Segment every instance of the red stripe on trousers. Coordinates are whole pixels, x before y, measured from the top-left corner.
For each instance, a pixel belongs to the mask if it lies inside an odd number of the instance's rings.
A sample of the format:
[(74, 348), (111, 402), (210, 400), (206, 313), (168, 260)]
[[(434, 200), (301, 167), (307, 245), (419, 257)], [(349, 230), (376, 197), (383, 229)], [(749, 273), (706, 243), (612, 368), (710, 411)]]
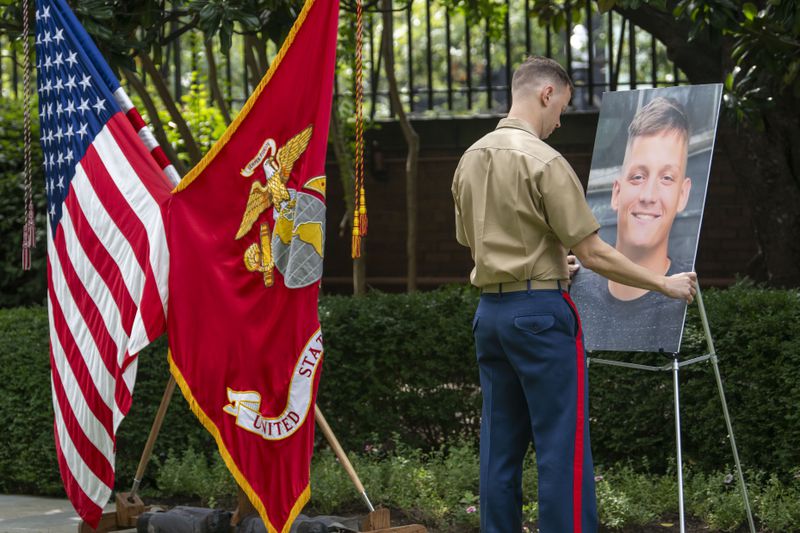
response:
[(584, 432), (585, 420), (584, 416), (585, 374), (584, 349), (582, 335), (582, 327), (577, 308), (566, 291), (561, 293), (574, 312), (577, 321), (578, 329), (576, 337), (576, 362), (577, 382), (576, 421), (573, 463), (573, 533), (582, 533), (582, 497), (584, 442)]
[(72, 474), (67, 463), (60, 445), (58, 434), (58, 430), (54, 421), (54, 430), (55, 444), (59, 466), (59, 468), (67, 495), (78, 514), (85, 522), (93, 528), (98, 526), (102, 515), (103, 509), (90, 499), (82, 489)]

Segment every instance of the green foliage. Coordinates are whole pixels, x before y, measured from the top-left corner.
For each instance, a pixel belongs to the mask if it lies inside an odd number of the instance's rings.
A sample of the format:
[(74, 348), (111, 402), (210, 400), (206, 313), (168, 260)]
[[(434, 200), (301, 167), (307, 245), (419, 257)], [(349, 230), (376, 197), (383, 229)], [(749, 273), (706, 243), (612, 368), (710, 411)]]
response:
[[(436, 520), (451, 523), (453, 509), (469, 507), (477, 493), (467, 445), (440, 451), (455, 442), (478, 443), (480, 396), (470, 325), (478, 294), (461, 287), (424, 293), (390, 295), (374, 293), (362, 298), (322, 296), (319, 311), (327, 345), (319, 398), (320, 406), (347, 450), (367, 450), (367, 459), (389, 457), (399, 464), (417, 457), (445, 466), (390, 473), (364, 459), (363, 476), (385, 486), (398, 506), (413, 508), (420, 488), (435, 482), (435, 492), (425, 492)], [(754, 500), (756, 506), (786, 505), (788, 516), (798, 516), (800, 505), (792, 506), (799, 488), (794, 477), (800, 463), (800, 414), (796, 408), (800, 403), (800, 298), (797, 291), (768, 290), (741, 283), (727, 290), (709, 290), (703, 295), (720, 360), (720, 366), (741, 457), (747, 470), (775, 474), (774, 488), (766, 481), (764, 495)], [(635, 472), (650, 472), (674, 479), (674, 433), (671, 373), (653, 373), (590, 365), (590, 414), (595, 463), (609, 485), (602, 486), (608, 523), (633, 523), (660, 514), (673, 498), (668, 485), (639, 486)], [(0, 490), (53, 494), (61, 491), (52, 440), (46, 309), (0, 309), (0, 423), (5, 430), (0, 436)], [(731, 455), (711, 365), (703, 362), (681, 370), (681, 397), (685, 462), (696, 477), (731, 467)], [(117, 488), (127, 490), (167, 380), (166, 339), (160, 339), (140, 354), (134, 404), (117, 437)], [(144, 480), (152, 485), (171, 448), (178, 460), (189, 447), (211, 460), (216, 455), (214, 442), (191, 413), (181, 394), (175, 394), (154, 451), (156, 458)], [(717, 478), (705, 477), (703, 484), (721, 489), (697, 495), (696, 502), (714, 502), (694, 509), (722, 529), (739, 519), (735, 490)], [(682, 348), (684, 359), (706, 353), (698, 311), (691, 307)], [(321, 508), (332, 509), (347, 501), (347, 484), (326, 492)], [(656, 355), (603, 355), (646, 363), (669, 363)], [(535, 468), (529, 467), (524, 475), (525, 494), (536, 494)], [(774, 526), (780, 532), (781, 516), (760, 510)], [(526, 502), (526, 516), (533, 521), (537, 511), (533, 502)], [(460, 469), (446, 461), (453, 456), (466, 466)], [(643, 504), (639, 493), (647, 493), (652, 503)], [(636, 457), (633, 468), (613, 466), (626, 463)]]
[(195, 452), (194, 448), (190, 447), (181, 454), (176, 454), (171, 448), (164, 463), (157, 466), (156, 482), (158, 489), (149, 491), (155, 495), (168, 497), (178, 495), (200, 499), (202, 504), (211, 507), (216, 507), (219, 502), (230, 502), (236, 491), (236, 484), (219, 454), (214, 454), (210, 461), (204, 454)]
[(36, 101), (32, 102), (31, 117), (32, 132), (31, 137), (32, 187), (36, 221), (37, 247), (32, 250), (32, 269), (24, 273), (21, 267), (22, 231), (24, 220), (24, 185), (23, 105), (20, 101), (0, 99), (0, 234), (3, 238), (0, 242), (0, 308), (18, 306), (44, 302), (46, 286), (46, 258), (45, 214), (47, 210), (44, 192), (44, 177), (39, 139), (39, 125), (35, 109)]
[(709, 525), (718, 530), (728, 532), (737, 530), (746, 518), (742, 496), (732, 474), (714, 474), (708, 475), (697, 473), (690, 477), (685, 489), (686, 505), (688, 512), (696, 516), (703, 517)]
[[(366, 444), (386, 444), (385, 440), (396, 432), (400, 441), (412, 447), (435, 448), (459, 438), (473, 439), (477, 437), (480, 396), (470, 325), (477, 303), (477, 293), (464, 288), (453, 288), (429, 293), (398, 295), (373, 293), (361, 298), (330, 296), (321, 299), (320, 318), (325, 336), (326, 356), (320, 390), (320, 404), (346, 445), (352, 449), (360, 449)], [(384, 442), (371, 440), (376, 434)]]
[[(138, 359), (138, 369), (133, 404), (130, 412), (121, 425), (117, 435), (116, 476), (116, 486), (118, 490), (129, 490), (134, 474), (169, 377), (166, 337), (162, 337), (140, 352)], [(216, 454), (216, 444), (193, 414), (181, 393), (176, 390), (172, 397), (163, 425), (153, 452), (153, 459), (144, 477), (143, 488), (152, 487), (153, 480), (157, 478), (158, 466), (166, 461), (169, 449), (181, 451), (189, 449), (202, 450), (210, 461)]]
[[(412, 517), (437, 531), (462, 533), (477, 531), (479, 522), (478, 499), (478, 465), (476, 449), (462, 443), (444, 452), (429, 454), (401, 447), (386, 455), (373, 449), (364, 454), (351, 457), (373, 502), (409, 511)], [(677, 479), (674, 471), (661, 475), (642, 473), (627, 464), (603, 470), (596, 478), (599, 521), (608, 530), (633, 530), (667, 519), (671, 522), (678, 511)], [(685, 494), (688, 514), (704, 522), (712, 532), (740, 530), (746, 523), (741, 494), (732, 475), (717, 472), (710, 474), (688, 472), (685, 479)], [(800, 487), (796, 479), (786, 485), (773, 475), (765, 484), (756, 475), (748, 474), (750, 497), (762, 531), (787, 533), (795, 530), (800, 512)], [(312, 462), (312, 507), (316, 512), (336, 514), (359, 508), (358, 496), (332, 453), (325, 448)], [(523, 488), (523, 514), (526, 531), (534, 531), (537, 519), (535, 455), (530, 452), (526, 458)]]
[[(370, 447), (362, 453), (351, 453), (350, 458), (373, 503), (401, 510), (410, 518), (442, 533), (470, 533), (478, 531), (479, 521), (478, 496), (478, 452), (471, 443), (463, 443), (429, 453), (400, 446), (391, 450)], [(596, 479), (600, 523), (608, 530), (617, 531), (652, 526), (665, 518), (672, 522), (678, 510), (677, 482), (675, 472), (659, 475), (642, 473), (627, 464), (606, 469)], [(190, 448), (181, 454), (170, 451), (158, 474), (158, 489), (147, 492), (159, 498), (185, 498), (204, 499), (207, 505), (230, 501), (235, 488), (219, 456), (215, 454), (211, 460)], [(710, 474), (687, 472), (685, 490), (688, 515), (704, 522), (710, 532), (737, 531), (746, 524), (740, 492), (731, 475), (718, 472)], [(325, 447), (312, 459), (310, 513), (315, 514), (351, 515), (363, 512), (363, 505), (349, 478), (331, 450)], [(760, 531), (779, 533), (793, 532), (800, 516), (800, 486), (796, 479), (786, 485), (773, 475), (765, 484), (756, 476), (748, 474), (750, 497), (761, 526)], [(535, 531), (538, 518), (535, 455), (530, 452), (526, 457), (523, 484), (523, 531)]]
[(197, 14), (199, 26), (208, 40), (212, 38), (218, 31), (223, 52), (231, 48), (234, 25), (238, 22), (244, 30), (248, 32), (257, 31), (261, 26), (261, 22), (257, 16), (227, 0), (193, 0), (189, 5), (190, 11)]
[[(745, 282), (726, 290), (709, 290), (703, 294), (740, 455), (746, 467), (787, 474), (800, 462), (800, 452), (794, 443), (800, 441), (800, 368), (798, 364), (800, 331), (800, 296), (797, 291), (759, 289)], [(674, 414), (671, 376), (666, 372), (645, 372), (594, 365), (590, 369), (590, 411), (592, 418), (592, 438), (596, 461), (613, 463), (643, 456), (657, 471), (667, 465), (674, 452)], [(706, 362), (682, 368), (680, 376), (681, 413), (685, 462), (706, 472), (733, 462), (712, 366)], [(702, 355), (707, 352), (697, 306), (690, 306), (682, 346), (682, 359)], [(651, 354), (602, 354), (606, 357), (647, 364), (667, 364), (669, 359)]]
[(800, 476), (796, 473), (791, 484), (787, 486), (783, 485), (776, 475), (771, 476), (761, 492), (753, 498), (756, 512), (764, 526), (771, 531), (789, 531), (797, 527), (800, 522)]
[(726, 87), (730, 90), (726, 97), (726, 103), (737, 111), (740, 118), (753, 115), (759, 108), (771, 105), (774, 98), (782, 94), (800, 98), (800, 16), (796, 0), (776, 0), (760, 3), (762, 8), (751, 2), (720, 0), (697, 2), (690, 0), (680, 0), (672, 11), (676, 17), (681, 17), (692, 25), (691, 39), (702, 32), (710, 31), (731, 39), (731, 57), (734, 67), (726, 80)]
[[(478, 524), (477, 502), (478, 480), (478, 459), (476, 451), (472, 445), (464, 443), (456, 445), (448, 449), (425, 453), (418, 450), (400, 447), (385, 454), (375, 447), (365, 454), (352, 456), (353, 463), (372, 500), (385, 506), (401, 509), (415, 520), (422, 521), (439, 531), (476, 531)], [(334, 455), (328, 449), (324, 449), (314, 457), (311, 470), (312, 499), (310, 504), (316, 512), (327, 513), (340, 512), (344, 509), (357, 508), (358, 496)]]
[[(197, 71), (193, 71), (191, 84), (188, 91), (181, 98), (180, 112), (190, 128), (194, 138), (202, 153), (206, 153), (221, 136), (225, 132), (226, 126), (223, 115), (219, 109), (212, 104), (207, 83), (198, 75)], [(192, 166), (190, 158), (185, 148), (185, 142), (175, 124), (171, 122), (170, 114), (164, 109), (159, 111), (159, 118), (164, 125), (167, 138), (188, 168)]]
[(637, 472), (629, 465), (609, 469), (596, 476), (596, 489), (598, 501), (598, 512), (601, 523), (611, 528), (619, 528), (632, 525), (640, 526), (650, 523), (673, 510), (677, 501), (677, 494), (674, 475), (648, 475)]
[(0, 309), (0, 382), (2, 386), (0, 394), (0, 426), (3, 430), (0, 434), (0, 493), (18, 492), (45, 494), (59, 493), (62, 489), (55, 452), (53, 433), (53, 411), (51, 405), (51, 392), (49, 380), (48, 321), (45, 310), (41, 308), (22, 308), (11, 310)]

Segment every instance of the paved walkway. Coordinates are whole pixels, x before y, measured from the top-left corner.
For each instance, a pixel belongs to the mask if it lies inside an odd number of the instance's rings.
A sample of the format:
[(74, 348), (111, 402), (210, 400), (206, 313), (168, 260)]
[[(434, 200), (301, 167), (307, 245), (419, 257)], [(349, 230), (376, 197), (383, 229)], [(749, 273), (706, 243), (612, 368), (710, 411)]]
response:
[[(0, 533), (77, 533), (78, 529), (79, 519), (68, 500), (62, 499), (12, 495), (0, 495)], [(114, 510), (114, 503), (107, 505), (106, 510)]]

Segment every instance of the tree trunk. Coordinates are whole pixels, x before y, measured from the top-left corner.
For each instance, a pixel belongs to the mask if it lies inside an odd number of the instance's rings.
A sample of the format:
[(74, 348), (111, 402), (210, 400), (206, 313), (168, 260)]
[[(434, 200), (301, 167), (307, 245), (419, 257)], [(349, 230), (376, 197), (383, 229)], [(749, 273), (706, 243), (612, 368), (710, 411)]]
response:
[(419, 144), (419, 137), (405, 114), (400, 97), (394, 70), (393, 44), (392, 39), (393, 32), (392, 15), (392, 0), (382, 0), (383, 26), (381, 51), (382, 51), (390, 98), (408, 146), (408, 152), (406, 162), (406, 189), (407, 235), (406, 245), (407, 259), (407, 292), (413, 292), (417, 290), (417, 193)]
[(248, 71), (251, 87), (250, 92), (256, 88), (265, 73), (265, 71), (261, 69), (257, 62), (254, 50), (254, 43), (258, 41), (251, 35), (246, 35), (245, 40), (244, 53), (246, 66)]
[(263, 75), (267, 70), (269, 66), (269, 63), (266, 50), (267, 38), (254, 36), (253, 39), (254, 43), (253, 45), (256, 51), (259, 62), (260, 70)]
[(167, 156), (180, 176), (186, 175), (186, 167), (179, 158), (172, 145), (168, 140), (156, 108), (155, 104), (146, 89), (145, 85), (134, 72), (127, 69), (122, 69), (123, 74), (128, 82), (133, 88), (142, 100), (148, 115), (154, 135)]
[(213, 42), (209, 40), (205, 40), (204, 42), (208, 68), (208, 80), (212, 95), (225, 120), (226, 125), (231, 124), (231, 116), (226, 102), (219, 85), (216, 62), (213, 49)]
[[(755, 238), (760, 250), (750, 263), (748, 275), (776, 286), (796, 286), (800, 285), (800, 218), (800, 119), (796, 110), (800, 107), (800, 99), (792, 97), (786, 89), (782, 94), (773, 95), (774, 107), (760, 112), (764, 126), (763, 130), (751, 124), (737, 124), (732, 113), (723, 113), (718, 133), (721, 147), (731, 161), (731, 168), (739, 185), (751, 203)], [(667, 46), (668, 57), (686, 74), (692, 83), (720, 83), (732, 66), (730, 55), (731, 44), (728, 38), (716, 36), (708, 32), (702, 33), (696, 41), (688, 41), (689, 27), (671, 16), (672, 3), (668, 3), (666, 14), (646, 5), (634, 10), (619, 9), (620, 13), (631, 19), (636, 25), (653, 34)]]
[(193, 165), (197, 164), (203, 156), (188, 126), (179, 111), (160, 73), (151, 60), (146, 54), (140, 54), (138, 57), (147, 74), (151, 77), (153, 83), (166, 109), (177, 126), (180, 133), (183, 138), (188, 154)]
[(755, 234), (759, 249), (758, 255), (751, 263), (751, 275), (757, 279), (766, 281), (775, 286), (800, 286), (800, 239), (800, 208), (800, 121), (796, 110), (800, 107), (800, 101), (787, 102), (788, 98), (778, 98), (775, 109), (761, 112), (765, 126), (763, 132), (751, 125), (734, 125), (730, 119), (720, 128), (719, 134), (734, 173), (751, 201)]
[[(346, 145), (337, 108), (334, 104), (331, 114), (329, 132), (329, 137), (333, 146), (344, 194), (346, 214), (340, 226), (340, 236), (351, 237), (354, 202), (354, 178), (353, 174), (354, 164)], [(366, 294), (366, 279), (365, 248), (366, 238), (362, 238), (361, 247), (361, 257), (353, 259), (353, 293), (356, 297)], [(350, 245), (350, 240), (345, 241)]]

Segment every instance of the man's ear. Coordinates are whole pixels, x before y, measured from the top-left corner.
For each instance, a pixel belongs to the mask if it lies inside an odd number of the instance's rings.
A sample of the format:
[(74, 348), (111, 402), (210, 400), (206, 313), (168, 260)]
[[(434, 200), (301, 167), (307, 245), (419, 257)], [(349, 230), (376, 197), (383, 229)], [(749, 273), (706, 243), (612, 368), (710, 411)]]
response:
[(613, 180), (612, 188), (611, 203), (611, 207), (615, 212), (618, 211), (619, 204), (619, 200), (618, 196), (619, 196), (620, 187), (618, 179)]
[(677, 212), (682, 212), (687, 205), (691, 189), (691, 179), (687, 175), (684, 179), (681, 189), (678, 206)]
[(554, 87), (550, 84), (546, 84), (541, 87), (540, 93), (540, 97), (542, 105), (546, 107), (549, 104), (550, 100), (553, 96), (554, 92)]

